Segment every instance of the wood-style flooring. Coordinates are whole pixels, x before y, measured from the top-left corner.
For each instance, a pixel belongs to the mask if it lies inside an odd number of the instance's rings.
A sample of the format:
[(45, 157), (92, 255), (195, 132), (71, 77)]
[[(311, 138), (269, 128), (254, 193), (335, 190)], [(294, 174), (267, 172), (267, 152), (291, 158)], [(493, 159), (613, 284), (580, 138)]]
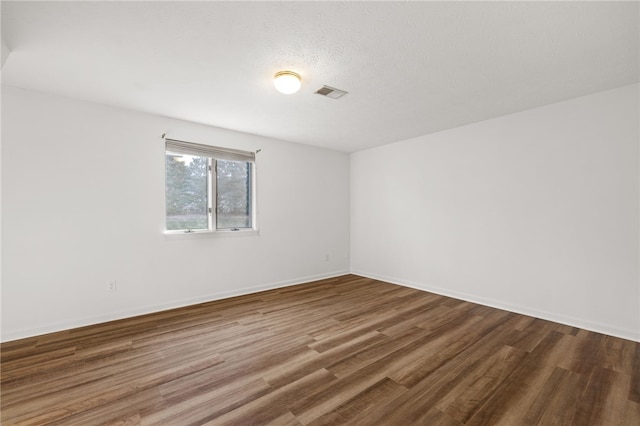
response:
[(350, 275), (335, 278), (10, 342), (1, 345), (1, 425), (83, 425), (106, 424), (131, 425), (315, 425), (338, 424), (371, 425), (640, 425), (640, 343), (617, 338), (370, 279)]

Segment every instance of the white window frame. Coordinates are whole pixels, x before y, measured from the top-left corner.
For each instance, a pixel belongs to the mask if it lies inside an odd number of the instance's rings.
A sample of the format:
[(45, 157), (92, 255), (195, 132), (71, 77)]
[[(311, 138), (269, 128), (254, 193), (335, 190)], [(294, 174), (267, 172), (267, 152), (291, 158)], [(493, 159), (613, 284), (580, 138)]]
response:
[[(217, 147), (172, 139), (166, 138), (165, 143), (165, 216), (165, 228), (164, 232), (165, 238), (172, 239), (224, 237), (257, 236), (259, 232), (257, 225), (257, 187), (255, 153), (251, 152), (227, 148)], [(168, 153), (205, 157), (208, 161), (208, 229), (190, 230), (166, 230), (166, 224), (167, 213), (166, 206), (166, 157)], [(218, 160), (237, 161), (250, 163), (250, 204), (251, 228), (216, 228), (217, 224), (216, 218), (217, 208), (217, 164)]]

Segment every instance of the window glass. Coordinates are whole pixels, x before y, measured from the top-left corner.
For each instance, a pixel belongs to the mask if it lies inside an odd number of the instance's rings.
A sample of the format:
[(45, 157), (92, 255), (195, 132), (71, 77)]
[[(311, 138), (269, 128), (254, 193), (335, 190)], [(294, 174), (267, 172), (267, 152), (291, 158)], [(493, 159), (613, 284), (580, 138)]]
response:
[(208, 201), (208, 173), (209, 159), (205, 157), (166, 153), (166, 230), (200, 230), (209, 228)]
[(251, 162), (221, 160), (217, 160), (216, 177), (217, 194), (216, 211), (216, 228), (221, 229), (248, 228), (252, 228), (251, 195), (252, 194), (251, 187), (252, 180), (251, 173)]

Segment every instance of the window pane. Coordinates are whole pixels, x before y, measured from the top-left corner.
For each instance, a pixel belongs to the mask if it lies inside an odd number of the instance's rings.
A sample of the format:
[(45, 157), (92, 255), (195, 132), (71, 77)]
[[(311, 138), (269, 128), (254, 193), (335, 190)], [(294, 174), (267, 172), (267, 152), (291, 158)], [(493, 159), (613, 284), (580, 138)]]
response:
[(168, 230), (208, 229), (208, 193), (207, 189), (208, 175), (208, 158), (195, 156), (172, 154), (166, 153), (166, 225)]
[(217, 160), (217, 194), (216, 227), (220, 229), (241, 228), (252, 228), (251, 217), (251, 162)]

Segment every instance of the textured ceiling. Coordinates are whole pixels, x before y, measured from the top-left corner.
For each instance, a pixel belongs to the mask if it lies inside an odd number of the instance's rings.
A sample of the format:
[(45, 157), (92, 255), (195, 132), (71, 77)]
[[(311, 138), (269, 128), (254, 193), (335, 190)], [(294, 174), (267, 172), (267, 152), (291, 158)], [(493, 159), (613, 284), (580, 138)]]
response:
[[(357, 151), (639, 81), (639, 2), (12, 2), (2, 1), (2, 37), (11, 52), (2, 70), (3, 84), (53, 93), (292, 141), (348, 151)], [(280, 95), (272, 86), (273, 73), (285, 69), (296, 71), (304, 77), (301, 91), (293, 95)], [(324, 84), (350, 92), (338, 101), (312, 94)]]

